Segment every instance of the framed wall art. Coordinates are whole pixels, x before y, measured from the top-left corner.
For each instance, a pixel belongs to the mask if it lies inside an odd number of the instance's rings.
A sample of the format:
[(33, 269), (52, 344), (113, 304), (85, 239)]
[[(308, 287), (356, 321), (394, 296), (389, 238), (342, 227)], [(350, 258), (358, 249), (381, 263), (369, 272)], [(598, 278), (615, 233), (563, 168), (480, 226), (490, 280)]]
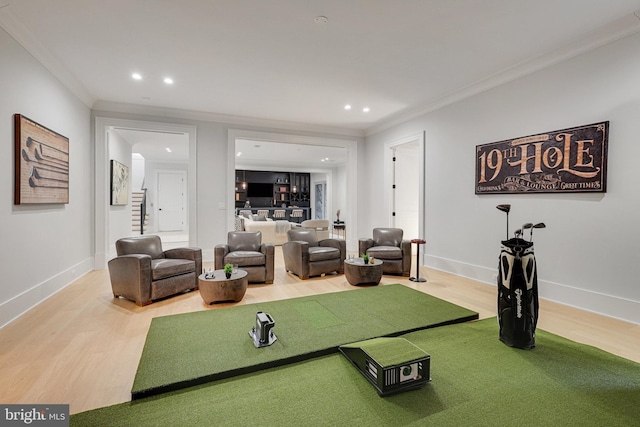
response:
[(15, 178), (14, 201), (15, 205), (28, 204), (69, 204), (69, 139), (20, 114), (14, 114)]
[(111, 199), (110, 204), (116, 206), (128, 205), (129, 183), (129, 170), (127, 166), (115, 160), (111, 160)]
[(508, 194), (606, 192), (608, 135), (609, 129), (609, 121), (554, 131), (476, 146), (476, 169), (475, 194)]

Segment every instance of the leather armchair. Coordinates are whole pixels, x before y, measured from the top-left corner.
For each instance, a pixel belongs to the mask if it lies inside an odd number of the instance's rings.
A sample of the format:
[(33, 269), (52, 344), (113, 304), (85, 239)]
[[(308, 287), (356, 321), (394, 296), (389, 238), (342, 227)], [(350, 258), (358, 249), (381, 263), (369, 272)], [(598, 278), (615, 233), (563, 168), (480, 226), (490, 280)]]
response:
[(284, 243), (282, 247), (285, 265), (285, 269), (295, 274), (304, 280), (312, 276), (317, 276), (331, 272), (344, 273), (344, 260), (346, 256), (346, 241), (339, 239), (326, 239), (318, 240), (316, 230), (311, 228), (296, 228), (288, 231), (288, 242)]
[(262, 243), (262, 233), (259, 231), (232, 231), (228, 233), (227, 244), (216, 245), (214, 249), (214, 262), (216, 270), (223, 269), (225, 264), (237, 264), (239, 268), (248, 272), (247, 281), (253, 283), (263, 283), (272, 284), (274, 280), (274, 267), (275, 251), (273, 243)]
[(403, 240), (403, 230), (398, 228), (373, 228), (373, 238), (363, 239), (359, 239), (359, 254), (365, 254), (381, 260), (384, 274), (400, 274), (406, 277), (410, 276), (411, 260), (411, 244), (410, 240)]
[(117, 257), (109, 261), (108, 266), (113, 293), (115, 298), (122, 297), (133, 301), (140, 306), (148, 305), (155, 300), (198, 288), (198, 276), (202, 270), (202, 253), (200, 248), (180, 248), (163, 251), (160, 237), (155, 235), (145, 235), (119, 239), (116, 243)]

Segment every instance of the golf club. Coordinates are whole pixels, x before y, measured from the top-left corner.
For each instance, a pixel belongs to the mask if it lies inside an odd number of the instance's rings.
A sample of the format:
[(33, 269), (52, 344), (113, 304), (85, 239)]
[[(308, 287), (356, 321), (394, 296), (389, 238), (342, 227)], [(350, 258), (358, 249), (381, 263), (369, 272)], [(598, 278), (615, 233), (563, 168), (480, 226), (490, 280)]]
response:
[(64, 161), (54, 157), (46, 156), (39, 151), (37, 147), (36, 148), (35, 146), (34, 151), (35, 158), (39, 161), (45, 162), (49, 162), (53, 164), (59, 165), (59, 166), (68, 168), (69, 165), (68, 162)]
[(533, 230), (534, 228), (539, 229), (547, 228), (546, 227), (545, 223), (541, 222), (542, 223), (538, 223), (532, 226), (530, 230), (530, 242), (532, 242), (532, 238)]
[(514, 237), (517, 239), (522, 235), (522, 231), (521, 229), (517, 229), (514, 233)]
[(522, 238), (525, 239), (525, 232), (528, 228), (530, 230), (533, 226), (533, 224), (531, 223), (526, 223), (521, 226), (522, 231)]
[(511, 205), (509, 204), (501, 204), (495, 207), (497, 208), (497, 209), (507, 214), (507, 236), (506, 238), (508, 241), (509, 237), (509, 214), (511, 207)]
[(29, 186), (33, 188), (46, 188), (65, 189), (69, 188), (68, 184), (61, 183), (59, 184), (55, 182), (50, 182), (53, 180), (41, 179), (34, 176), (29, 176)]
[(68, 175), (57, 172), (46, 172), (42, 171), (37, 167), (32, 166), (30, 170), (30, 175), (38, 179), (43, 179), (61, 182), (68, 183)]
[(29, 154), (25, 149), (21, 149), (21, 154), (24, 160), (29, 163), (34, 163), (37, 165), (41, 166), (45, 166), (50, 169), (55, 169), (63, 173), (68, 173), (68, 168), (61, 167), (60, 165), (41, 162), (36, 159), (32, 159), (29, 155)]
[[(66, 152), (60, 149), (53, 146), (40, 141), (36, 140), (31, 137), (28, 137), (26, 141), (27, 148), (28, 147), (32, 146), (31, 145), (36, 143), (40, 145), (41, 152), (42, 150), (43, 152), (43, 147), (46, 147), (59, 153), (59, 155), (68, 157), (68, 152)], [(52, 156), (47, 156), (50, 157)]]

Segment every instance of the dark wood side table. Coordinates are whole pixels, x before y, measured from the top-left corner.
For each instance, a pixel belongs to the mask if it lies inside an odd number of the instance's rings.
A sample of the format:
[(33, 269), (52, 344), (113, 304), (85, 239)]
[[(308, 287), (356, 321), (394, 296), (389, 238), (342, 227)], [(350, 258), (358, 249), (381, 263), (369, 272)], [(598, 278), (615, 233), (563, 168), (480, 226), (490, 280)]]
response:
[(345, 223), (341, 221), (342, 222), (334, 222), (333, 225), (333, 229), (336, 233), (338, 237), (339, 238), (346, 239), (346, 227)]
[(242, 300), (246, 292), (248, 281), (248, 274), (245, 270), (238, 269), (236, 272), (232, 273), (231, 278), (227, 280), (223, 270), (214, 270), (214, 278), (206, 278), (204, 273), (200, 275), (198, 279), (199, 283), (199, 291), (202, 298), (206, 304), (211, 304), (215, 302), (228, 301), (233, 301), (237, 302)]
[(364, 264), (363, 258), (355, 258), (353, 259), (348, 259), (344, 261), (344, 271), (347, 281), (354, 286), (365, 285), (374, 286), (379, 284), (383, 273), (382, 267), (383, 261), (376, 258), (373, 263)]
[(419, 274), (420, 250), (420, 245), (426, 243), (426, 241), (422, 239), (412, 239), (410, 243), (418, 245), (417, 246), (416, 267), (416, 276), (414, 277), (410, 277), (409, 279), (410, 281), (421, 282), (426, 282), (426, 278), (421, 278)]

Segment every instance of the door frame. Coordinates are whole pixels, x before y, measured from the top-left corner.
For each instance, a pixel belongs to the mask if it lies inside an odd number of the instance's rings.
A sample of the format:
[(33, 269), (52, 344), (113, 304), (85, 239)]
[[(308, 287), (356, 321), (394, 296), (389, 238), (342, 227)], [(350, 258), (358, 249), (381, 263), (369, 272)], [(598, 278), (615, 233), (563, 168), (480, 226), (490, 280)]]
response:
[(109, 168), (109, 152), (107, 132), (110, 128), (118, 127), (159, 132), (180, 133), (187, 134), (189, 141), (188, 186), (189, 220), (189, 245), (197, 247), (197, 210), (195, 206), (197, 187), (197, 152), (197, 139), (196, 126), (180, 125), (168, 123), (123, 119), (108, 117), (95, 117), (94, 137), (95, 141), (94, 175), (95, 195), (94, 204), (95, 214), (94, 233), (95, 245), (94, 268), (98, 270), (105, 269), (111, 253), (109, 238), (109, 220), (110, 210), (109, 193), (110, 189)]
[[(236, 160), (235, 149), (236, 139), (243, 139), (295, 144), (338, 147), (346, 149), (347, 157), (346, 177), (347, 185), (347, 200), (346, 217), (347, 225), (346, 232), (347, 250), (357, 251), (357, 220), (358, 216), (357, 205), (358, 153), (356, 140), (335, 139), (297, 135), (234, 129), (229, 129), (227, 154), (228, 158), (227, 185), (227, 206), (231, 207), (235, 206), (235, 192), (233, 184), (235, 180), (235, 168)], [(228, 230), (233, 230), (235, 222), (235, 208), (227, 209), (228, 217)], [(333, 191), (332, 186), (333, 176), (328, 176), (327, 191)], [(303, 171), (297, 168), (288, 168), (293, 171)], [(333, 209), (330, 201), (326, 209)]]
[[(384, 198), (387, 209), (387, 226), (393, 225), (393, 210), (392, 187), (394, 177), (393, 174), (393, 149), (399, 146), (412, 142), (417, 141), (419, 146), (418, 150), (421, 161), (419, 162), (418, 193), (419, 200), (418, 205), (418, 224), (419, 236), (407, 236), (411, 238), (421, 238), (426, 240), (424, 235), (425, 227), (425, 203), (426, 199), (425, 192), (425, 167), (426, 163), (425, 134), (425, 130), (416, 134), (410, 135), (385, 143), (384, 156)], [(420, 265), (423, 265), (424, 255), (424, 251), (421, 251), (421, 256)]]

